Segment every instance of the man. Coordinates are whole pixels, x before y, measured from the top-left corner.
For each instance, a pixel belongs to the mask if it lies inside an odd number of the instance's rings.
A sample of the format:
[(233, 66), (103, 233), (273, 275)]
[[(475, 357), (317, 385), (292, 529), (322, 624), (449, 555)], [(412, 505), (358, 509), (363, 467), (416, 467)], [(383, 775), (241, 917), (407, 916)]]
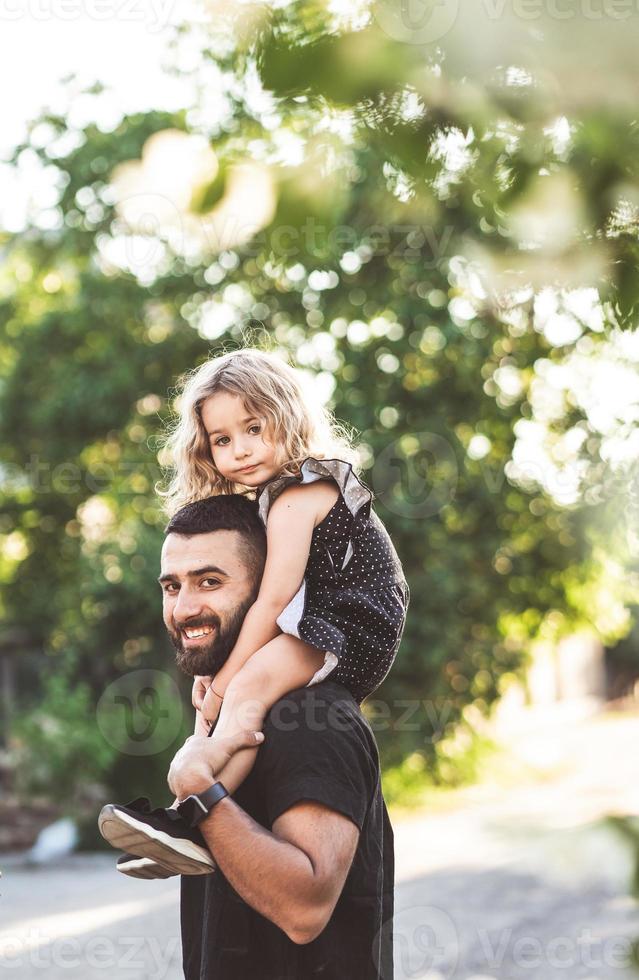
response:
[[(233, 751), (258, 752), (253, 770), (233, 797), (220, 794), (198, 826), (217, 867), (213, 873), (181, 877), (181, 921), (185, 980), (369, 980), (392, 980), (393, 835), (380, 788), (379, 761), (374, 736), (349, 691), (329, 678), (323, 683), (293, 692), (274, 705), (265, 722), (261, 746), (250, 732), (229, 744), (206, 738), (203, 724), (174, 757), (169, 773), (169, 786), (180, 800), (218, 787), (216, 776)], [(239, 495), (214, 497), (185, 506), (170, 520), (162, 553), (161, 577), (164, 599), (164, 621), (176, 650), (178, 666), (188, 675), (215, 674), (232, 649), (245, 614), (257, 595), (265, 561), (265, 534), (254, 503)]]

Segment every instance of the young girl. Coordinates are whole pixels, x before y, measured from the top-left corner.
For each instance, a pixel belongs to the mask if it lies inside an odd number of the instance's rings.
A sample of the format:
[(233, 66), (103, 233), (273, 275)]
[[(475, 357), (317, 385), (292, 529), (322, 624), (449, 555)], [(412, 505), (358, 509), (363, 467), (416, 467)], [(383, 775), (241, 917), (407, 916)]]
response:
[[(344, 685), (359, 704), (382, 683), (396, 656), (404, 628), (409, 592), (399, 558), (387, 532), (371, 506), (373, 494), (354, 474), (355, 455), (344, 428), (307, 396), (301, 375), (276, 355), (248, 347), (210, 359), (191, 375), (182, 389), (178, 423), (169, 440), (175, 474), (167, 494), (171, 514), (189, 502), (218, 494), (239, 493), (254, 495), (267, 538), (267, 557), (257, 599), (248, 612), (229, 657), (215, 677), (195, 677), (192, 702), (200, 714), (197, 721), (217, 722), (210, 736), (219, 739), (246, 729), (259, 730), (270, 707), (289, 691), (330, 678)], [(238, 752), (216, 777), (233, 794), (255, 764), (255, 750)], [(206, 639), (201, 630), (182, 631), (183, 643), (195, 651)], [(128, 838), (128, 849), (137, 854), (151, 853), (138, 838)], [(179, 848), (173, 828), (162, 845)], [(167, 810), (174, 825), (176, 814)]]

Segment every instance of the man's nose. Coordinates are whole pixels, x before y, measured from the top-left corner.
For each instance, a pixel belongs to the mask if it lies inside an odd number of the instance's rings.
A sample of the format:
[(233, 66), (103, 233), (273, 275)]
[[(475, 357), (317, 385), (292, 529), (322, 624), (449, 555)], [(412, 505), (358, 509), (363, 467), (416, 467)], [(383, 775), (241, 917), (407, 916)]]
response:
[(182, 587), (177, 597), (173, 611), (173, 617), (177, 623), (182, 623), (187, 621), (192, 618), (201, 614), (203, 610), (203, 604), (201, 596), (195, 591)]

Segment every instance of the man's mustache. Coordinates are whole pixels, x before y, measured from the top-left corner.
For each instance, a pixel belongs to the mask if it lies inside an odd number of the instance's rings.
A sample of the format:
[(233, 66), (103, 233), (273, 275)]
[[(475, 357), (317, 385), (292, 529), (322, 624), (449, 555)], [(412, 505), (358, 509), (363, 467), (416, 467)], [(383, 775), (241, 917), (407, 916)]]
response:
[(220, 622), (219, 618), (203, 617), (198, 618), (192, 618), (186, 621), (178, 623), (173, 618), (173, 625), (175, 630), (178, 631), (186, 629), (193, 629), (210, 626), (213, 627), (220, 627)]

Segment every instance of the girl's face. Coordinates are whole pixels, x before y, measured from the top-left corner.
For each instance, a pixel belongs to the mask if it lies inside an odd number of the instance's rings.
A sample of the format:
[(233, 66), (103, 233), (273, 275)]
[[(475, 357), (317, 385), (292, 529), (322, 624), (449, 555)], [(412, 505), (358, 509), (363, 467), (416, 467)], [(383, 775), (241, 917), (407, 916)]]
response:
[(228, 480), (250, 487), (256, 487), (266, 482), (279, 472), (275, 449), (267, 421), (264, 417), (254, 416), (246, 409), (240, 396), (225, 392), (218, 392), (205, 400), (201, 407), (201, 418), (208, 436), (212, 459), (218, 471)]

